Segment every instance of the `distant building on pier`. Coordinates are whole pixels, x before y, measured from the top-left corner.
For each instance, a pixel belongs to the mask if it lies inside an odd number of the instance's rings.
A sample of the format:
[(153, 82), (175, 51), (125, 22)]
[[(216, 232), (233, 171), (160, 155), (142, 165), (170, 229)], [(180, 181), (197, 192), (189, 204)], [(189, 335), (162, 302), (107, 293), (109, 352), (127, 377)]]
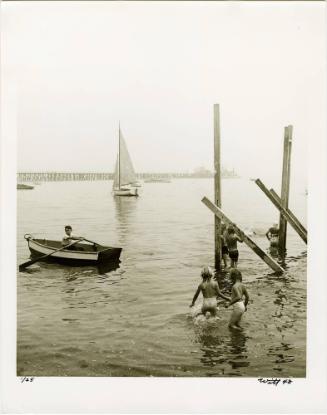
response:
[[(190, 176), (190, 177), (197, 178), (210, 178), (214, 176), (214, 172), (210, 171), (202, 166), (197, 168), (196, 168)], [(222, 178), (237, 178), (239, 177), (235, 171), (234, 169), (230, 170), (223, 168), (222, 171)]]

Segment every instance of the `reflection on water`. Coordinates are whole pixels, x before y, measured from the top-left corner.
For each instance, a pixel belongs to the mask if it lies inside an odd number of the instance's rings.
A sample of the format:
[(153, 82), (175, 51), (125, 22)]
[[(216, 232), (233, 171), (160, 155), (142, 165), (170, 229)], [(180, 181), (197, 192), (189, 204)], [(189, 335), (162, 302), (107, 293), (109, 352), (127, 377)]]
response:
[(245, 335), (242, 330), (236, 330), (232, 329), (230, 330), (231, 334), (231, 338), (230, 342), (231, 348), (231, 352), (236, 355), (240, 354), (243, 355), (246, 351), (246, 341), (247, 337)]
[[(18, 306), (17, 319), (17, 370), (19, 375), (60, 376), (270, 376), (305, 376), (306, 310), (306, 253), (302, 241), (291, 230), (288, 236), (288, 255), (286, 259), (286, 273), (282, 276), (276, 275), (245, 246), (241, 243), (239, 267), (243, 274), (243, 280), (250, 294), (248, 309), (242, 318), (243, 331), (228, 330), (228, 323), (232, 310), (221, 305), (218, 319), (193, 319), (188, 306), (200, 279), (200, 271), (203, 265), (213, 263), (213, 217), (200, 202), (204, 195), (212, 196), (212, 180), (176, 180), (166, 184), (145, 184), (139, 198), (112, 197), (109, 183), (100, 182), (45, 183), (34, 189), (33, 193), (18, 194), (18, 230), (17, 251), (18, 263), (24, 262), (28, 255), (27, 245), (23, 237), (25, 233), (42, 230), (54, 239), (61, 238), (63, 224), (70, 223), (81, 234), (104, 245), (122, 247), (121, 263), (108, 263), (98, 267), (70, 267), (41, 262), (32, 269), (18, 274), (17, 283)], [(267, 229), (273, 220), (269, 205), (261, 205), (260, 195), (247, 181), (227, 180), (224, 184), (224, 209), (242, 225), (252, 224), (256, 229)], [(299, 217), (306, 217), (301, 193), (293, 195), (294, 210)], [(231, 284), (228, 274), (223, 273), (217, 276), (222, 291), (230, 296)], [(265, 250), (269, 249), (264, 231), (252, 237)], [(261, 206), (254, 215), (253, 206)], [(57, 201), (60, 192), (60, 207)]]
[(45, 262), (38, 262), (38, 265), (24, 269), (23, 273), (34, 273), (41, 272), (44, 270), (59, 271), (63, 271), (66, 279), (73, 281), (79, 275), (95, 274), (104, 275), (113, 271), (120, 267), (121, 260), (117, 259), (112, 261), (105, 261), (93, 266), (92, 265), (86, 266), (66, 266), (58, 264), (54, 262), (49, 263)]
[(231, 338), (230, 343), (232, 358), (229, 363), (233, 369), (237, 369), (247, 367), (251, 364), (250, 363), (247, 359), (248, 359), (247, 353), (246, 342), (247, 338), (243, 331), (235, 330), (231, 330)]
[(248, 337), (244, 330), (230, 330), (226, 328), (226, 321), (217, 320), (210, 318), (207, 320), (203, 317), (195, 326), (195, 338), (200, 347), (199, 361), (203, 367), (211, 368), (212, 370), (206, 373), (207, 376), (212, 376), (232, 374), (234, 376), (241, 376), (243, 372), (239, 369), (249, 367), (250, 364), (247, 347), (247, 343)]
[(102, 275), (106, 275), (105, 274), (115, 270), (120, 267), (120, 260), (115, 260), (117, 261), (111, 261), (101, 263), (96, 266), (98, 274)]
[(223, 355), (224, 342), (223, 338), (219, 334), (219, 330), (216, 328), (211, 328), (208, 326), (202, 327), (200, 332), (196, 338), (200, 344), (202, 353), (200, 359), (203, 365), (211, 367), (215, 365), (225, 359)]
[(117, 231), (122, 243), (124, 243), (128, 234), (132, 232), (133, 223), (133, 219), (135, 216), (137, 211), (138, 201), (138, 197), (119, 197), (117, 196), (113, 198), (114, 202), (115, 211), (115, 215), (117, 222)]

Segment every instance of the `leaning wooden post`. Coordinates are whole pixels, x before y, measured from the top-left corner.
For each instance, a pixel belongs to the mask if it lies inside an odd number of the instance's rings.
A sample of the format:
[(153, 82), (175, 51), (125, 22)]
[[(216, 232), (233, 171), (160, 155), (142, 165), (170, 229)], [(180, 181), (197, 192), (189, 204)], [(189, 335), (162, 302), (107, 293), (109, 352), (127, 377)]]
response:
[(289, 222), (289, 223), (302, 239), (306, 244), (307, 242), (307, 232), (297, 225), (297, 222), (293, 220), (293, 215), (291, 215), (289, 209), (284, 209), (280, 202), (277, 200), (265, 186), (261, 181), (262, 180), (258, 179), (255, 182), (258, 186), (272, 202), (275, 206), (280, 212), (284, 219)]
[[(292, 133), (293, 127), (290, 125), (284, 128), (284, 141), (283, 164), (282, 176), (281, 199), (282, 205), (285, 210), (288, 210), (289, 199), (290, 175), (290, 168), (292, 140)], [(286, 220), (282, 214), (280, 214), (279, 229), (279, 250), (281, 255), (285, 255), (286, 251), (287, 224)]]
[(236, 233), (244, 242), (249, 247), (268, 265), (277, 273), (283, 273), (284, 271), (282, 267), (268, 255), (252, 240), (234, 223), (230, 220), (220, 208), (213, 203), (205, 196), (202, 201), (214, 214), (222, 220), (228, 225), (233, 225)]
[[(288, 208), (287, 212), (299, 228), (301, 228), (303, 232), (307, 233), (307, 231), (306, 229), (296, 217)], [(271, 195), (275, 198), (275, 200), (281, 204), (281, 200), (280, 198), (273, 188), (271, 188), (270, 191)]]
[[(219, 104), (214, 104), (214, 196), (215, 204), (219, 207), (221, 207), (221, 179), (220, 150), (220, 117)], [(214, 228), (215, 236), (215, 267), (216, 271), (221, 270), (221, 221), (219, 217), (215, 216), (215, 224)]]

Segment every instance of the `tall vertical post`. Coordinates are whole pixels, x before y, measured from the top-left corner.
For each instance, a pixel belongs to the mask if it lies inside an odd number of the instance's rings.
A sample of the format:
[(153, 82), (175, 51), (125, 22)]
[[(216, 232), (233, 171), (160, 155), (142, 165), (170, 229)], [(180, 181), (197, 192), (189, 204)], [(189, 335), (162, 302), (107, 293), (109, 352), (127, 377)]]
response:
[(119, 122), (119, 141), (118, 158), (118, 188), (120, 191), (120, 179), (121, 181), (120, 175), (121, 177), (120, 172), (120, 152), (121, 148), (120, 131), (120, 120)]
[[(214, 104), (214, 196), (215, 204), (221, 209), (221, 163), (220, 128), (220, 113), (219, 104)], [(215, 215), (215, 224), (214, 228), (215, 234), (215, 267), (217, 271), (221, 269), (221, 220)]]
[[(284, 209), (286, 210), (288, 209), (289, 201), (290, 178), (291, 158), (292, 137), (293, 127), (290, 125), (284, 128), (284, 142), (283, 165), (282, 175), (281, 198), (281, 202)], [(286, 253), (287, 225), (286, 220), (281, 213), (280, 215), (279, 228), (279, 252), (283, 257)]]

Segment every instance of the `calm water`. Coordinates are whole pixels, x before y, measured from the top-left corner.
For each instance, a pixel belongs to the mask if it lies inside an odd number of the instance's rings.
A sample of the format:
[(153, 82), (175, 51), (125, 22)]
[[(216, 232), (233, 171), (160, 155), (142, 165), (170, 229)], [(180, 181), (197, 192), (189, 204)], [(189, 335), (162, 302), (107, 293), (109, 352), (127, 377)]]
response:
[[(54, 376), (287, 376), (305, 377), (306, 329), (306, 246), (293, 231), (289, 230), (287, 271), (284, 276), (278, 277), (245, 246), (240, 245), (240, 267), (251, 297), (248, 309), (243, 318), (244, 331), (235, 333), (226, 328), (231, 309), (220, 308), (220, 320), (193, 319), (189, 305), (200, 280), (200, 269), (205, 264), (213, 264), (213, 215), (201, 202), (202, 196), (212, 197), (213, 182), (209, 179), (181, 179), (166, 183), (144, 183), (139, 198), (114, 198), (111, 194), (111, 182), (66, 182), (44, 183), (30, 191), (18, 191), (18, 263), (24, 262), (30, 254), (23, 236), (26, 232), (61, 240), (64, 224), (71, 224), (75, 233), (104, 244), (123, 247), (120, 268), (103, 274), (93, 267), (66, 267), (52, 264), (41, 264), (30, 272), (18, 273), (17, 280), (18, 292), (17, 375)], [(277, 212), (253, 182), (241, 179), (223, 180), (223, 208), (235, 222), (244, 227), (254, 229), (257, 234), (253, 237), (262, 248), (267, 249), (268, 245), (264, 232), (278, 216)], [(306, 196), (301, 188), (291, 194), (291, 207), (304, 224), (306, 216)], [(228, 294), (229, 284), (223, 279), (220, 284)], [(199, 297), (196, 306), (200, 307), (202, 301)]]

